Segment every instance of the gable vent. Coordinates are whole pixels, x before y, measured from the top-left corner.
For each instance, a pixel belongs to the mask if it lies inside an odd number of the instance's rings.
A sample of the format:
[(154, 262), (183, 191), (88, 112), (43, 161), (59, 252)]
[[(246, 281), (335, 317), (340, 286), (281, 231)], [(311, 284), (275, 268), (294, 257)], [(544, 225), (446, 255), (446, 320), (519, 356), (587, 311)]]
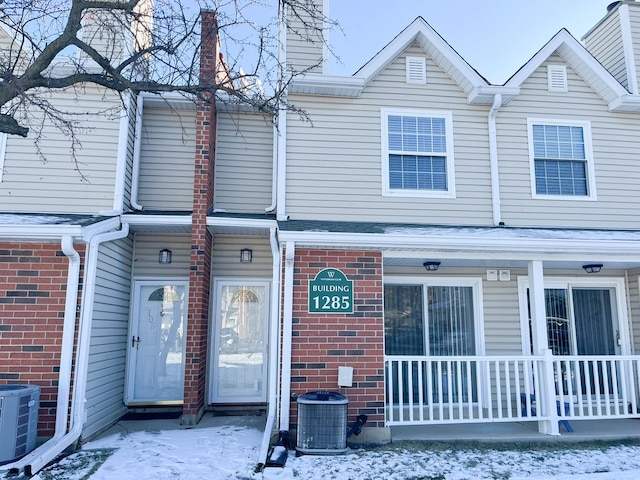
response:
[(406, 82), (413, 84), (426, 84), (426, 59), (422, 57), (406, 57)]
[(548, 65), (548, 90), (551, 92), (567, 92), (568, 90), (567, 76), (566, 67), (562, 65)]

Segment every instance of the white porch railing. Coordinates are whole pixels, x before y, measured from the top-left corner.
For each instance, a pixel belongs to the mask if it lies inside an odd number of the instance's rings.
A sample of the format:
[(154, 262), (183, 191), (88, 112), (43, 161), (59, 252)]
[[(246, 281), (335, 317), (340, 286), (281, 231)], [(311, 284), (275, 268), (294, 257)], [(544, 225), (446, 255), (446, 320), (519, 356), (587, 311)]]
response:
[(531, 420), (568, 420), (574, 418), (602, 419), (639, 417), (640, 391), (640, 356), (553, 356), (549, 350), (546, 356), (513, 357), (501, 356), (385, 356), (386, 394), (386, 421), (388, 426), (460, 423), (505, 422)]

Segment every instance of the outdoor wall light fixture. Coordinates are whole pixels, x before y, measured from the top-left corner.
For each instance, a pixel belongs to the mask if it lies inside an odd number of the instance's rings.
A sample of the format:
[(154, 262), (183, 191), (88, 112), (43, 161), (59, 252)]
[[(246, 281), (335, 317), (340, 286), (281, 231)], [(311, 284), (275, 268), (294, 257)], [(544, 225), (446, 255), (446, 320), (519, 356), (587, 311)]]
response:
[(603, 264), (587, 264), (582, 266), (586, 273), (598, 273), (602, 270)]
[(171, 264), (172, 262), (172, 251), (168, 249), (164, 249), (159, 252), (159, 263), (162, 264)]
[(442, 262), (436, 261), (425, 261), (423, 264), (424, 268), (428, 271), (437, 271), (441, 263)]
[(241, 263), (248, 263), (252, 262), (252, 250), (250, 249), (242, 249), (240, 259)]

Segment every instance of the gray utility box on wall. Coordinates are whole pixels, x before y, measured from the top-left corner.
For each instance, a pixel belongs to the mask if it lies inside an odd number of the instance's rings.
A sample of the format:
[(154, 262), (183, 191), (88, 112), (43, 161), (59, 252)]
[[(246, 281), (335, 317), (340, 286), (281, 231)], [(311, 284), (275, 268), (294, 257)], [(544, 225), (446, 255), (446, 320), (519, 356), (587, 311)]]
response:
[(0, 463), (5, 463), (18, 459), (33, 450), (36, 444), (40, 387), (33, 385), (0, 385)]
[(298, 408), (298, 416), (296, 450), (304, 454), (339, 454), (348, 451), (346, 443), (347, 435), (347, 416), (348, 400), (346, 396), (333, 392), (312, 392), (301, 395), (297, 400)]

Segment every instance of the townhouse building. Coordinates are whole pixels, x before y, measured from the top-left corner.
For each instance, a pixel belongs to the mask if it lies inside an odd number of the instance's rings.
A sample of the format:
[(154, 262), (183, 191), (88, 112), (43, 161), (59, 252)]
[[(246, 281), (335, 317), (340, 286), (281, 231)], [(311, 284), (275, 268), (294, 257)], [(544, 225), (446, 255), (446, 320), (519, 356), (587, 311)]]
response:
[[(39, 430), (52, 452), (92, 437), (130, 411), (177, 412), (186, 425), (195, 424), (207, 411), (267, 411), (261, 464), (273, 432), (295, 430), (298, 414), (295, 397), (313, 391), (340, 391), (349, 399), (349, 421), (368, 416), (359, 442), (390, 442), (399, 428), (425, 429), (433, 425), (530, 422), (544, 434), (559, 435), (561, 426), (578, 429), (579, 421), (619, 421), (639, 417), (640, 231), (637, 227), (637, 129), (640, 124), (637, 57), (640, 53), (640, 4), (627, 0), (614, 3), (581, 42), (562, 29), (503, 85), (491, 85), (422, 18), (417, 18), (352, 76), (334, 76), (323, 73), (324, 45), (299, 36), (300, 27), (288, 31), (285, 48), (288, 68), (305, 73), (288, 84), (288, 101), (305, 111), (311, 123), (282, 109), (275, 119), (229, 100), (200, 105), (177, 95), (127, 97), (124, 106), (117, 97), (87, 84), (82, 99), (95, 97), (123, 111), (114, 116), (90, 114), (77, 163), (69, 160), (68, 140), (53, 132), (42, 146), (48, 163), (40, 165), (30, 139), (5, 138), (1, 180), (0, 249), (1, 270), (0, 381), (11, 384), (32, 383), (42, 386)], [(209, 43), (201, 60), (202, 75), (219, 75), (217, 39), (205, 34)], [(18, 462), (34, 471), (41, 467), (42, 450)], [(205, 11), (202, 32), (215, 32), (215, 18)]]

